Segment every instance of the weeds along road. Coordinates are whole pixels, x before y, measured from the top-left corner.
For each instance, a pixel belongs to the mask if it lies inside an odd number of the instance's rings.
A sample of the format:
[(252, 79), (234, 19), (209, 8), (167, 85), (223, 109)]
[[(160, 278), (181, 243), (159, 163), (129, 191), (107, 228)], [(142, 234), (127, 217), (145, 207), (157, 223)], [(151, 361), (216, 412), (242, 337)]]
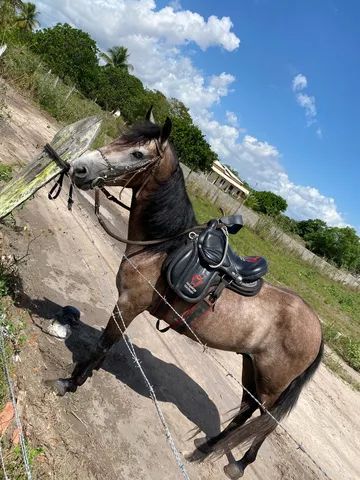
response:
[[(27, 228), (19, 233), (6, 229), (12, 253), (24, 253), (31, 238), (30, 254), (26, 263), (21, 266), (24, 292), (21, 299), (21, 307), (29, 309), (34, 322), (46, 324), (63, 305), (73, 305), (81, 310), (81, 323), (65, 343), (47, 335), (29, 319), (28, 340), (21, 354), (21, 362), (18, 367), (18, 387), (24, 397), (23, 414), (27, 432), (35, 443), (44, 447), (47, 459), (38, 467), (38, 478), (96, 480), (134, 479), (173, 480), (182, 478), (167, 442), (146, 387), (125, 346), (121, 342), (111, 351), (104, 365), (76, 394), (58, 398), (44, 386), (43, 380), (68, 375), (72, 362), (79, 360), (95, 342), (106, 323), (116, 298), (115, 277), (121, 258), (122, 246), (105, 236), (92, 215), (91, 193), (77, 194), (73, 213), (67, 211), (65, 194), (56, 202), (48, 202), (45, 189), (15, 214), (17, 224)], [(154, 319), (146, 314), (135, 320), (128, 330), (137, 353), (158, 397), (178, 449), (183, 453), (192, 450), (192, 441), (187, 440), (190, 430), (197, 427), (208, 434), (216, 433), (229, 410), (240, 405), (241, 390), (202, 352), (200, 346), (172, 332), (162, 335), (156, 332)], [(360, 478), (359, 452), (360, 441), (359, 395), (330, 372), (322, 365), (314, 379), (303, 393), (297, 406), (284, 425), (333, 480), (354, 480)], [(0, 161), (14, 164), (31, 160), (45, 142), (51, 139), (59, 127), (29, 102), (10, 89), (8, 99), (11, 118), (2, 129), (0, 139)], [(250, 480), (323, 479), (322, 474), (283, 432), (278, 431), (265, 442), (254, 465), (247, 470), (245, 478)], [(223, 457), (219, 462), (196, 465), (184, 463), (190, 478), (196, 480), (215, 480), (225, 478), (221, 468), (228, 462)], [(119, 230), (126, 234), (127, 217), (114, 206), (107, 204), (103, 215)], [(241, 379), (241, 360), (239, 356), (218, 351), (219, 358), (237, 378)]]

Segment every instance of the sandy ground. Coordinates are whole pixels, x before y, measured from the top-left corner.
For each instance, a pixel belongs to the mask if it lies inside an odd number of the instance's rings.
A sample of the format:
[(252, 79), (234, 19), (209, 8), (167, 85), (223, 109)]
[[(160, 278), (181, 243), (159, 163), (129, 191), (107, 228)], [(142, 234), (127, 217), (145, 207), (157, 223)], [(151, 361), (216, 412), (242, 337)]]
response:
[[(29, 340), (21, 354), (17, 386), (24, 399), (22, 407), (26, 431), (34, 443), (44, 447), (46, 453), (37, 478), (96, 480), (134, 479), (173, 480), (182, 478), (166, 439), (146, 387), (124, 344), (119, 344), (111, 351), (105, 364), (76, 394), (58, 398), (46, 388), (43, 381), (70, 373), (72, 363), (82, 357), (95, 342), (106, 323), (116, 298), (115, 275), (121, 259), (122, 248), (107, 237), (95, 222), (90, 206), (91, 194), (79, 195), (72, 213), (67, 212), (65, 194), (55, 202), (49, 202), (44, 190), (15, 214), (17, 225), (27, 228), (18, 233), (2, 226), (9, 240), (8, 249), (17, 255), (24, 254), (31, 239), (30, 254), (21, 268), (24, 292), (19, 302), (20, 306), (29, 310)], [(241, 389), (211, 361), (197, 344), (172, 332), (162, 335), (155, 330), (155, 320), (149, 315), (141, 315), (128, 329), (137, 353), (158, 397), (178, 449), (183, 453), (192, 450), (192, 441), (188, 440), (190, 430), (197, 426), (208, 435), (216, 433), (227, 412), (240, 404)], [(297, 406), (284, 425), (332, 480), (356, 480), (360, 478), (360, 437), (359, 394), (332, 374), (325, 366), (321, 366), (313, 380), (303, 393)], [(39, 147), (51, 139), (59, 127), (18, 94), (10, 90), (8, 97), (11, 117), (7, 125), (0, 127), (0, 161), (14, 164), (31, 160)], [(245, 476), (248, 480), (309, 479), (323, 479), (327, 478), (285, 433), (278, 431), (265, 442), (254, 465), (247, 469)], [(74, 305), (81, 310), (81, 323), (64, 343), (46, 334), (36, 324), (44, 326), (63, 305)], [(214, 463), (190, 464), (184, 460), (189, 477), (194, 480), (212, 480), (225, 478), (222, 468), (228, 461), (224, 458)], [(241, 378), (241, 357), (217, 351), (221, 360), (237, 378)], [(126, 232), (126, 216), (111, 205), (107, 205), (106, 216), (120, 231)]]

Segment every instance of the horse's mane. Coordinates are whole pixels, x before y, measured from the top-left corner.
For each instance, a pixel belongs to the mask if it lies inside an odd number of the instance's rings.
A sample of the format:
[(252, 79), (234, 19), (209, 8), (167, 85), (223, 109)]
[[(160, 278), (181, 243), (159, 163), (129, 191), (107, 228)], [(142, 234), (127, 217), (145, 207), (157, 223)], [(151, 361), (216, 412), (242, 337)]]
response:
[[(185, 187), (184, 176), (173, 146), (169, 143), (170, 154), (173, 157), (176, 167), (171, 176), (165, 181), (160, 183), (158, 188), (147, 197), (146, 205), (144, 207), (142, 217), (142, 224), (147, 234), (147, 239), (159, 239), (174, 236), (197, 224), (193, 209)], [(161, 135), (161, 127), (150, 122), (146, 121), (132, 126), (117, 142), (122, 145), (134, 145), (143, 144), (154, 139), (159, 139)], [(180, 238), (151, 247), (157, 251), (171, 251), (182, 239)]]
[[(183, 173), (179, 163), (177, 163), (177, 167), (169, 179), (161, 184), (158, 189), (151, 194), (144, 209), (142, 221), (146, 232), (149, 239), (159, 239), (174, 236), (197, 224), (191, 202), (186, 191)], [(174, 248), (182, 241), (182, 237), (157, 245), (152, 249), (169, 252)]]
[(143, 121), (136, 124), (131, 127), (120, 137), (113, 143), (115, 144), (132, 146), (135, 145), (141, 145), (155, 139), (159, 139), (161, 135), (161, 127), (151, 122), (147, 121)]

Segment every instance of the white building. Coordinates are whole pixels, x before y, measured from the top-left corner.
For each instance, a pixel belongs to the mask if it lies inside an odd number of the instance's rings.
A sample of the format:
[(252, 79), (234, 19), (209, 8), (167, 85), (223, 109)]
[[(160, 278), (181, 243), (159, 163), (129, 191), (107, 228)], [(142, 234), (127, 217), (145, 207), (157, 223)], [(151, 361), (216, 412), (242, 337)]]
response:
[(212, 171), (208, 174), (207, 178), (210, 182), (219, 187), (223, 191), (240, 200), (245, 200), (250, 192), (244, 186), (243, 182), (228, 168), (224, 165), (219, 162), (220, 161), (215, 161), (212, 166)]

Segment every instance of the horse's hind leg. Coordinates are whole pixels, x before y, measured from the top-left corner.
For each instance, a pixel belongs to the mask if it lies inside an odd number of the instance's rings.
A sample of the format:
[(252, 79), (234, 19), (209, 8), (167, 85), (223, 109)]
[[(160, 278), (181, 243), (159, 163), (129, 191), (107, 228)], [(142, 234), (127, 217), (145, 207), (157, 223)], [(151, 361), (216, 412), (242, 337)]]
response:
[[(224, 471), (228, 478), (232, 480), (237, 480), (243, 476), (246, 467), (255, 461), (259, 450), (264, 441), (267, 437), (277, 426), (277, 422), (269, 417), (267, 417), (266, 427), (263, 431), (259, 430), (252, 443), (251, 446), (240, 460), (236, 461), (230, 461), (230, 463), (224, 467)], [(258, 384), (258, 392), (260, 389), (259, 399), (262, 405), (269, 411), (276, 401), (279, 395), (278, 394), (270, 395), (261, 393), (261, 389)], [(261, 415), (263, 417), (269, 414), (266, 411), (262, 410)], [(273, 415), (276, 412), (272, 412)]]
[[(256, 438), (249, 449), (240, 460), (230, 463), (224, 467), (224, 471), (227, 476), (232, 480), (237, 480), (244, 475), (245, 468), (256, 460), (257, 454), (262, 444), (270, 432), (265, 435), (260, 436), (260, 438)], [(277, 427), (274, 425), (274, 429)]]
[[(249, 356), (245, 355), (243, 357), (242, 382), (246, 389), (243, 393), (241, 405), (239, 413), (235, 416), (228, 426), (219, 434), (205, 441), (202, 439), (196, 439), (194, 443), (199, 452), (205, 455), (211, 453), (216, 443), (225, 438), (228, 434), (242, 425), (251, 417), (258, 407), (258, 405), (246, 390), (247, 390), (256, 397), (256, 386), (254, 369), (252, 360)], [(193, 457), (196, 459), (202, 454), (197, 455), (194, 451)]]
[[(122, 310), (120, 298), (118, 302), (115, 306), (112, 314), (94, 350), (86, 360), (77, 363), (70, 378), (64, 379), (59, 379), (50, 383), (58, 395), (62, 396), (68, 392), (75, 392), (92, 374), (93, 370), (100, 368), (100, 367), (104, 360), (107, 353), (113, 344), (117, 342), (122, 337), (122, 333), (128, 327), (135, 316), (132, 312), (127, 309)], [(120, 308), (123, 313), (120, 318)]]

